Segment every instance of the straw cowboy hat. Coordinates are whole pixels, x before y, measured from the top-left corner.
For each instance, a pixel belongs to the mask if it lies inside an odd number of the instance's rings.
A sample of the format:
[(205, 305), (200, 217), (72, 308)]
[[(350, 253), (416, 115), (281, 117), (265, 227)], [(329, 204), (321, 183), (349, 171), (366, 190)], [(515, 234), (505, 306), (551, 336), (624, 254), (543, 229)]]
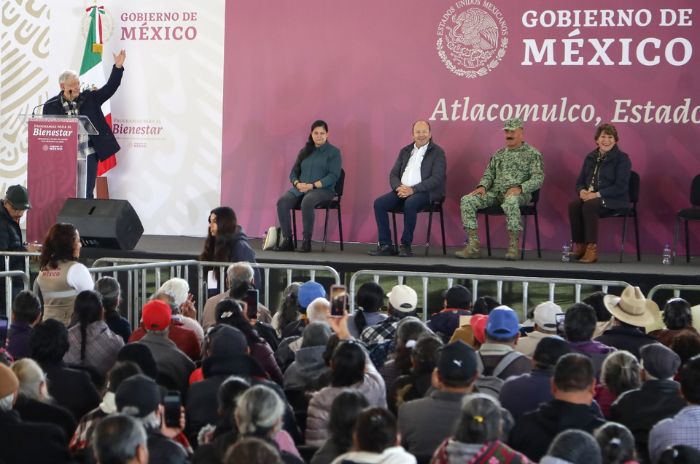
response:
[(629, 286), (625, 288), (620, 297), (613, 295), (606, 295), (604, 298), (604, 303), (607, 310), (619, 321), (638, 327), (643, 327), (655, 323), (654, 310), (658, 311), (658, 306), (651, 300), (646, 299), (639, 287), (633, 286)]

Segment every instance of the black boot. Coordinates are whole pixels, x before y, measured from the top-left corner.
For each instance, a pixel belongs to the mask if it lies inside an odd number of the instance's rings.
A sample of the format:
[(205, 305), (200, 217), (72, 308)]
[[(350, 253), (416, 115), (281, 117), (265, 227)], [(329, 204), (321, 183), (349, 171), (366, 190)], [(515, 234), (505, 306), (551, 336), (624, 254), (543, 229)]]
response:
[(302, 243), (301, 247), (297, 249), (298, 252), (305, 253), (311, 252), (311, 238), (304, 238), (302, 242)]
[(294, 245), (293, 241), (289, 238), (285, 237), (283, 237), (281, 242), (274, 248), (274, 251), (293, 251), (294, 249)]

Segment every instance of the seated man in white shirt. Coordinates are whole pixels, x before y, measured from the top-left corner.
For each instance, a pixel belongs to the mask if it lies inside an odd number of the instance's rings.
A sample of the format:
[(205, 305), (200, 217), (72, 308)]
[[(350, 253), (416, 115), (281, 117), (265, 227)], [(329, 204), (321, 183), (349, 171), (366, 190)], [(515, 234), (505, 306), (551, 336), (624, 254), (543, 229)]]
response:
[(413, 124), (412, 131), (414, 143), (402, 148), (389, 176), (392, 191), (376, 199), (374, 203), (375, 217), (378, 229), (378, 248), (368, 253), (373, 256), (388, 256), (397, 254), (396, 244), (392, 244), (388, 215), (389, 211), (402, 205), (404, 209), (404, 225), (401, 239), (399, 256), (405, 257), (412, 256), (411, 246), (418, 212), (432, 202), (445, 198), (446, 163), (444, 150), (432, 141), (430, 127), (428, 121), (418, 121)]

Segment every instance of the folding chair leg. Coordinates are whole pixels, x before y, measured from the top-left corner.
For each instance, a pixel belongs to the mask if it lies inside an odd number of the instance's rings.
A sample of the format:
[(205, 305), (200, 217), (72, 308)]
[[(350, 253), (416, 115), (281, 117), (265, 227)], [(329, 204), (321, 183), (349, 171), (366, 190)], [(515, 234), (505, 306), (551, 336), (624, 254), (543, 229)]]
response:
[(535, 212), (534, 217), (535, 223), (535, 227), (537, 247), (538, 258), (542, 258), (541, 252), (540, 237), (539, 230), (538, 215), (536, 211)]
[(293, 239), (294, 247), (296, 250), (298, 244), (297, 241), (297, 231), (296, 214), (296, 210), (292, 210), (291, 212), (293, 228), (293, 237), (290, 237)]
[(641, 252), (640, 248), (639, 231), (637, 215), (635, 210), (635, 216), (634, 214), (633, 219), (635, 230), (635, 238), (636, 242), (637, 258), (637, 262), (641, 261)]
[(685, 223), (685, 232), (686, 252), (686, 262), (689, 263), (690, 261), (690, 255), (689, 238), (688, 221), (686, 218)]
[(442, 207), (441, 208), (439, 212), (441, 229), (442, 245), (443, 255), (447, 255), (446, 250), (445, 230), (444, 223), (444, 217)]
[(487, 213), (485, 216), (485, 220), (487, 239), (487, 246), (488, 256), (491, 257), (491, 248), (490, 233), (489, 220), (489, 216)]
[(322, 251), (325, 252), (326, 248), (327, 241), (328, 223), (329, 209), (325, 207), (324, 233), (323, 236), (323, 242)]
[(342, 225), (341, 210), (340, 204), (338, 204), (337, 212), (338, 220), (338, 225), (340, 241), (340, 250), (342, 251), (344, 250), (343, 231)]
[(525, 246), (526, 242), (527, 230), (527, 216), (525, 216), (523, 220), (523, 231), (522, 235), (521, 256), (521, 260), (524, 260)]
[(627, 215), (625, 215), (623, 221), (622, 239), (621, 246), (619, 262), (622, 263), (623, 261), (624, 247), (626, 235), (627, 227)]
[(396, 224), (396, 217), (395, 213), (392, 212), (393, 234), (393, 246), (395, 251), (399, 250), (398, 249), (397, 227)]
[(677, 254), (677, 244), (679, 236), (680, 222), (680, 216), (676, 216), (675, 220), (674, 229), (673, 247), (672, 250), (672, 261), (675, 265), (675, 261)]
[(433, 211), (431, 206), (431, 210), (429, 212), (429, 219), (427, 233), (426, 243), (425, 248), (426, 246), (425, 252), (425, 256), (428, 256), (429, 254), (430, 240), (432, 224), (432, 219)]

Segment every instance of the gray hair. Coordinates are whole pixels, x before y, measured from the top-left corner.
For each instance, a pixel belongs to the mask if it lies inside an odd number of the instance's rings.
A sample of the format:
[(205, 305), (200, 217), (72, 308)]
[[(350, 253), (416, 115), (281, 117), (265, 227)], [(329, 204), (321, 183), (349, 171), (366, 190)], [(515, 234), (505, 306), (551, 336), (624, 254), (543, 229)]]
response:
[(285, 408), (284, 404), (276, 392), (267, 386), (261, 385), (255, 385), (244, 392), (238, 399), (235, 415), (237, 424), (242, 434), (247, 435), (251, 434), (272, 436), (280, 426), (280, 421), (284, 412)]
[(92, 448), (98, 462), (103, 463), (122, 463), (127, 462), (136, 457), (138, 446), (147, 447), (147, 435), (143, 425), (137, 420), (127, 415), (121, 414), (113, 414), (101, 420), (96, 427), (92, 439)]
[(33, 360), (29, 358), (24, 358), (14, 362), (11, 366), (12, 371), (14, 372), (19, 382), (19, 393), (28, 398), (40, 401), (42, 400), (41, 389), (41, 385), (46, 382), (46, 375), (38, 364)]
[(500, 438), (502, 427), (502, 415), (501, 408), (497, 400), (491, 396), (481, 393), (474, 393), (464, 397), (461, 404), (461, 415), (457, 427), (455, 435), (455, 439), (463, 443), (480, 444), (494, 441)]
[(103, 307), (106, 311), (110, 311), (116, 309), (120, 298), (121, 291), (119, 282), (114, 278), (110, 276), (106, 276), (99, 279), (95, 282), (94, 290), (102, 296)]
[(326, 298), (322, 297), (318, 297), (311, 302), (307, 307), (306, 312), (307, 317), (310, 322), (326, 322), (329, 314), (330, 308), (330, 302)]
[(250, 283), (254, 277), (254, 271), (249, 262), (241, 261), (231, 264), (227, 269), (227, 281), (229, 288), (233, 288), (242, 283)]
[(158, 295), (166, 295), (170, 297), (172, 304), (178, 307), (187, 300), (189, 289), (189, 284), (185, 279), (179, 278), (171, 278), (162, 284), (156, 293)]
[(308, 324), (304, 329), (302, 333), (302, 341), (301, 348), (317, 346), (323, 346), (327, 345), (328, 340), (332, 334), (332, 331), (328, 324), (324, 322), (315, 321)]
[(72, 78), (80, 79), (79, 78), (79, 76), (76, 71), (72, 70), (65, 70), (59, 75), (58, 80), (59, 85), (64, 83), (68, 80)]
[(13, 407), (14, 399), (14, 393), (12, 393), (2, 398), (0, 398), (0, 412), (4, 412), (11, 411)]
[(619, 395), (629, 390), (639, 387), (641, 383), (640, 372), (641, 369), (636, 357), (628, 351), (622, 350), (608, 354), (602, 364), (600, 378), (602, 384), (606, 386), (613, 394)]
[(547, 452), (547, 456), (561, 459), (576, 464), (602, 464), (602, 459), (600, 447), (595, 439), (592, 435), (580, 430), (570, 429), (562, 432), (557, 435), (552, 442)]

